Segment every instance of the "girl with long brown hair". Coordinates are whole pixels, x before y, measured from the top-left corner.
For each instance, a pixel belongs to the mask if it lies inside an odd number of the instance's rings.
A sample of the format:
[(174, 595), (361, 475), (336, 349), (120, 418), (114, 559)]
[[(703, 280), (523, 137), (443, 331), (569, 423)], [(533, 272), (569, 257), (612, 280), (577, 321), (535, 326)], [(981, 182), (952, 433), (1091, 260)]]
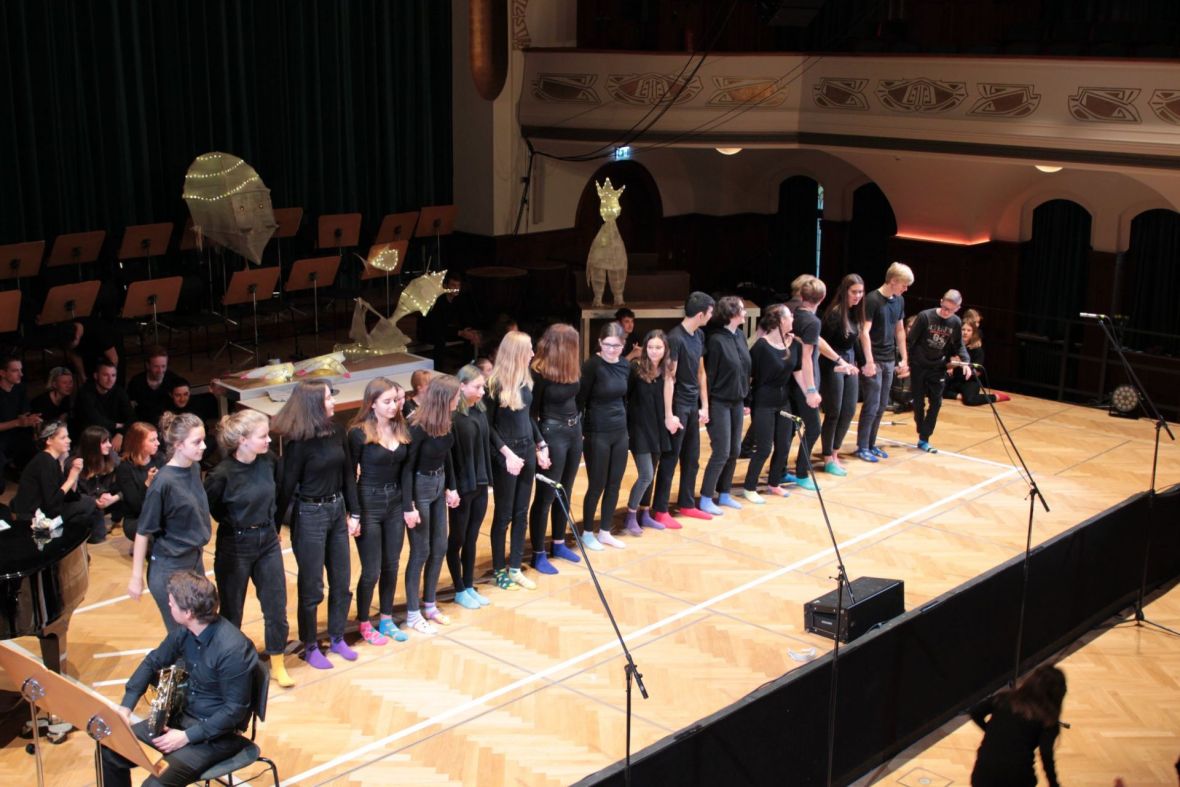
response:
[(743, 496), (749, 503), (762, 504), (766, 502), (758, 492), (759, 477), (768, 457), (770, 461), (767, 479), (767, 493), (783, 497), (788, 494), (781, 484), (787, 461), (793, 427), (792, 421), (783, 414), (789, 407), (788, 385), (799, 358), (799, 345), (793, 339), (793, 313), (783, 304), (772, 304), (764, 310), (759, 322), (762, 335), (750, 348), (752, 375), (751, 429), (755, 447), (747, 468)]
[(971, 778), (972, 787), (1031, 787), (1037, 783), (1034, 761), (1035, 752), (1039, 749), (1046, 776), (1051, 787), (1058, 786), (1053, 749), (1059, 730), (1062, 705), (1066, 690), (1066, 677), (1058, 667), (1043, 665), (1038, 667), (1013, 689), (1000, 692), (971, 709), (970, 714), (973, 721), (985, 731)]
[(484, 403), (486, 381), (478, 366), (469, 364), (461, 368), (456, 376), (459, 382), (459, 398), (453, 421), (454, 441), (451, 452), (456, 478), (456, 490), (459, 494), (459, 504), (449, 511), (449, 530), (446, 559), (454, 583), (456, 604), (468, 609), (477, 609), (490, 604), (490, 600), (475, 590), (475, 564), (478, 546), (478, 537), (487, 509), (489, 487), (492, 481), (492, 457), (488, 423)]
[(666, 338), (663, 331), (656, 329), (647, 333), (640, 347), (641, 354), (631, 365), (628, 387), (628, 431), (629, 447), (635, 461), (638, 476), (630, 491), (624, 528), (631, 535), (641, 535), (643, 527), (664, 531), (665, 526), (651, 517), (649, 507), (651, 487), (654, 480), (655, 466), (663, 454), (671, 451), (671, 440), (664, 423), (664, 398), (671, 398), (674, 381)]
[(863, 301), (865, 290), (864, 280), (854, 272), (844, 277), (824, 313), (820, 335), (837, 355), (835, 361), (822, 355), (819, 362), (823, 418), (821, 433), (825, 472), (837, 476), (846, 476), (847, 472), (839, 460), (839, 450), (847, 433), (857, 405), (859, 384), (855, 353), (855, 347), (865, 322)]
[(159, 452), (160, 442), (157, 429), (154, 425), (144, 422), (134, 422), (128, 428), (124, 438), (121, 456), (122, 460), (115, 469), (116, 483), (123, 501), (123, 532), (129, 540), (134, 541), (137, 528), (137, 523), (146, 493), (163, 463), (163, 455)]
[(121, 496), (118, 491), (115, 476), (115, 471), (119, 462), (119, 455), (114, 451), (110, 433), (102, 426), (89, 426), (84, 429), (80, 437), (77, 453), (83, 460), (83, 469), (78, 482), (78, 492), (94, 499), (98, 508), (104, 512), (111, 514), (112, 521), (117, 522), (122, 518)]

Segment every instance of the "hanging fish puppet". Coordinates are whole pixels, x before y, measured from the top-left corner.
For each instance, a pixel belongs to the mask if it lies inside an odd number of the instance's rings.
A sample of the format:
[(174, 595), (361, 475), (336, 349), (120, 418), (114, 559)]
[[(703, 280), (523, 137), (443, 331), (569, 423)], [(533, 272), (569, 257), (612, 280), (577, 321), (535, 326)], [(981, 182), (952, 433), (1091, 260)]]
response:
[[(356, 299), (349, 337), (353, 340), (352, 344), (336, 345), (334, 350), (352, 358), (403, 352), (407, 351), (410, 338), (396, 326), (399, 320), (411, 313), (428, 314), (439, 297), (451, 291), (442, 286), (446, 275), (446, 270), (423, 274), (410, 281), (400, 295), (393, 314), (388, 319), (362, 298)], [(367, 328), (366, 316), (371, 313), (379, 319), (371, 330)]]
[(277, 227), (269, 190), (254, 169), (241, 158), (223, 152), (210, 152), (197, 157), (188, 169), (182, 195), (191, 213), (194, 233), (200, 246), (204, 238), (233, 251), (256, 264), (261, 264), (263, 251)]

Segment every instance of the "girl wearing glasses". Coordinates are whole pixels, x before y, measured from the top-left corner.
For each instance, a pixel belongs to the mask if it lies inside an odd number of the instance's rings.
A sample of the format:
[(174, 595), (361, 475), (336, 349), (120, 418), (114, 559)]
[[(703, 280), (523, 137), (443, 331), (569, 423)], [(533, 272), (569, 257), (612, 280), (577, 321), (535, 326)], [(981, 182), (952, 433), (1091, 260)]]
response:
[[(578, 401), (584, 424), (584, 448), (588, 477), (588, 486), (583, 503), (582, 540), (587, 549), (602, 550), (604, 545), (623, 549), (625, 544), (610, 533), (610, 526), (618, 500), (619, 488), (627, 463), (628, 439), (626, 402), (631, 365), (621, 358), (626, 336), (625, 331), (617, 322), (604, 324), (600, 333), (599, 352), (583, 363)], [(601, 517), (595, 518), (600, 498), (601, 502)], [(642, 530), (635, 530), (632, 535), (642, 534)]]

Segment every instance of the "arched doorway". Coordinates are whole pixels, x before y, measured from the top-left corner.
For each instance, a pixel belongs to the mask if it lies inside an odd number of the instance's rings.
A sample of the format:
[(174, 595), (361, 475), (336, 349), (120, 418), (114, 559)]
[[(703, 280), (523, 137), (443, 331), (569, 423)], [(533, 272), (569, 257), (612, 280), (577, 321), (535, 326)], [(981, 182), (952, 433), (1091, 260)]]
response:
[(828, 281), (836, 282), (849, 272), (859, 273), (866, 281), (879, 281), (890, 262), (888, 249), (889, 241), (897, 232), (897, 223), (894, 212), (887, 198), (877, 184), (870, 182), (858, 187), (853, 194), (853, 209), (846, 250), (844, 271), (823, 271)]
[(1019, 294), (1016, 307), (1021, 314), (1019, 324), (1022, 331), (1053, 339), (1061, 339), (1066, 333), (1066, 321), (1077, 319), (1078, 312), (1084, 308), (1088, 278), (1092, 219), (1089, 212), (1076, 202), (1060, 199), (1042, 203), (1033, 211), (1032, 239), (1022, 244), (1019, 277)]
[(805, 176), (793, 176), (781, 181), (779, 188), (778, 210), (775, 218), (772, 239), (773, 263), (765, 278), (773, 289), (780, 292), (787, 291), (792, 280), (800, 274), (809, 273), (817, 276), (820, 245), (820, 224), (823, 212), (823, 188), (816, 180)]
[(1176, 262), (1180, 257), (1180, 213), (1164, 209), (1154, 209), (1139, 214), (1132, 220), (1126, 272), (1126, 296), (1116, 307), (1128, 316), (1131, 329), (1126, 338), (1128, 346), (1148, 352), (1174, 354), (1180, 351), (1174, 342), (1141, 332), (1180, 334), (1180, 311), (1176, 307), (1176, 294), (1180, 289), (1180, 267)]

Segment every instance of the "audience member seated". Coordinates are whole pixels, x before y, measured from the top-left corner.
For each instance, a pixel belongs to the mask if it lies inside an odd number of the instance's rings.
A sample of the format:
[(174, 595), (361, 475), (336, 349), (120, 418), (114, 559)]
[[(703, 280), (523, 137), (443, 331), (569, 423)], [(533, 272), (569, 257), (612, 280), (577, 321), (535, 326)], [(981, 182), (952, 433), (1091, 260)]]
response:
[(113, 325), (103, 319), (96, 317), (88, 317), (66, 324), (62, 340), (62, 348), (75, 372), (77, 381), (84, 383), (94, 375), (100, 360), (109, 361), (117, 370), (122, 358), (122, 337)]
[(23, 467), (34, 454), (33, 442), (34, 430), (41, 422), (40, 414), (31, 410), (23, 380), (23, 363), (19, 358), (7, 357), (0, 360), (3, 367), (0, 371), (0, 492), (4, 487), (3, 471), (11, 461), (18, 468)]
[(127, 385), (127, 392), (135, 411), (135, 420), (156, 424), (169, 404), (169, 394), (179, 377), (168, 369), (169, 360), (168, 351), (159, 345), (148, 348), (144, 363), (145, 369), (131, 378)]
[(98, 508), (106, 514), (110, 514), (112, 521), (116, 523), (122, 520), (121, 496), (118, 490), (115, 475), (116, 468), (119, 463), (119, 456), (113, 449), (111, 437), (107, 430), (99, 426), (91, 426), (82, 431), (74, 455), (83, 459), (83, 468), (78, 480), (77, 488), (79, 493), (94, 499)]
[(418, 406), (429, 382), (434, 375), (433, 370), (419, 369), (412, 372), (410, 380), (411, 389), (406, 395), (402, 410), (404, 418), (408, 418)]
[(89, 543), (101, 543), (106, 537), (105, 514), (97, 507), (95, 499), (78, 493), (77, 485), (84, 465), (81, 457), (69, 459), (71, 443), (67, 427), (63, 422), (53, 421), (42, 425), (37, 433), (36, 452), (22, 472), (17, 492), (12, 501), (13, 516), (23, 521), (31, 521), (38, 510), (49, 518), (61, 516), (64, 522), (84, 522), (90, 532)]
[(121, 461), (115, 468), (116, 483), (123, 505), (123, 532), (130, 541), (134, 541), (137, 531), (137, 523), (147, 491), (164, 461), (163, 453), (159, 451), (160, 445), (158, 430), (155, 425), (136, 421), (128, 428), (124, 442)]
[(41, 416), (43, 422), (55, 420), (69, 421), (73, 419), (75, 384), (75, 379), (72, 371), (68, 367), (60, 366), (50, 370), (47, 389), (31, 400), (30, 409)]
[[(951, 399), (961, 395), (962, 403), (969, 406), (979, 406), (998, 401), (1007, 401), (1011, 398), (1005, 394), (983, 394), (981, 388), (980, 375), (977, 369), (970, 379), (966, 379), (962, 367), (950, 367), (948, 372), (944, 398)], [(975, 309), (967, 309), (962, 318), (962, 341), (968, 352), (972, 364), (984, 365), (984, 351), (982, 345), (981, 316)]]
[(466, 347), (457, 348), (457, 352), (448, 350), (448, 344), (468, 338), (463, 332), (471, 330), (470, 326), (476, 324), (476, 311), (467, 293), (462, 292), (463, 281), (459, 272), (449, 271), (443, 285), (449, 291), (436, 300), (428, 314), (419, 317), (416, 338), (418, 342), (432, 344), (431, 354), (437, 370), (449, 370), (457, 368), (470, 359), (472, 350)]
[(108, 359), (104, 358), (96, 365), (94, 377), (86, 382), (78, 395), (75, 411), (75, 427), (78, 432), (90, 426), (101, 426), (111, 434), (115, 451), (121, 450), (124, 429), (135, 419), (127, 391), (116, 384), (117, 372), (115, 365)]
[(191, 413), (198, 416), (203, 422), (209, 422), (218, 418), (219, 409), (216, 399), (211, 393), (193, 394), (189, 381), (185, 378), (174, 375), (171, 385), (167, 392), (167, 398), (163, 410), (174, 414)]

